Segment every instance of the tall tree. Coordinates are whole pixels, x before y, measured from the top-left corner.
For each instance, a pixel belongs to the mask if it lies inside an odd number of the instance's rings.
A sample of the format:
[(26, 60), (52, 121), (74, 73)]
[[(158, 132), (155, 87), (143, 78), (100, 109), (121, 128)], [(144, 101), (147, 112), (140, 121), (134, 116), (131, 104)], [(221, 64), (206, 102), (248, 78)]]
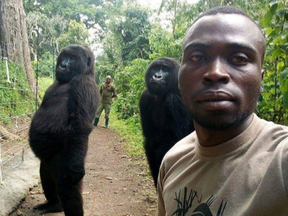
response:
[(62, 16), (56, 15), (51, 18), (45, 15), (38, 12), (31, 12), (27, 14), (26, 21), (28, 35), (31, 54), (32, 54), (32, 61), (37, 61), (38, 53), (40, 58), (44, 53), (49, 52), (52, 54), (58, 52), (58, 54), (60, 49), (58, 46), (57, 40), (60, 36), (66, 32), (68, 23)]
[(46, 15), (51, 18), (57, 14), (64, 17), (68, 22), (68, 24), (70, 20), (75, 20), (79, 23), (81, 21), (85, 23), (88, 28), (94, 25), (97, 21), (95, 18), (97, 9), (96, 8), (103, 4), (103, 0), (67, 0), (63, 1), (55, 0), (36, 0), (38, 1), (30, 0), (24, 0), (25, 5), (25, 9), (28, 13), (37, 11), (41, 13)]
[(0, 31), (1, 53), (3, 57), (7, 57), (9, 60), (14, 62), (18, 64), (23, 67), (23, 71), (27, 77), (29, 85), (33, 93), (36, 94), (36, 80), (34, 76), (30, 56), (30, 51), (28, 42), (28, 38), (25, 19), (26, 15), (23, 6), (22, 0), (0, 0), (0, 8), (1, 12), (0, 17)]
[(109, 26), (114, 35), (116, 43), (119, 42), (121, 46), (121, 59), (124, 64), (137, 58), (149, 59), (150, 50), (148, 34), (151, 28), (151, 25), (148, 18), (148, 11), (136, 4), (128, 7), (123, 7), (123, 11), (119, 15), (117, 18), (115, 17)]

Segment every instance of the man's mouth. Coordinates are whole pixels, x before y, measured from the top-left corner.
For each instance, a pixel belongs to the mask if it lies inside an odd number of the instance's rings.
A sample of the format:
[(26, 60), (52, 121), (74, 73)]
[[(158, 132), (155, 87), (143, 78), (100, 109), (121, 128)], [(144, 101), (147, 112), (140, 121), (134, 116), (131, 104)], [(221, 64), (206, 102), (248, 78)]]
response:
[(232, 105), (232, 104), (234, 100), (233, 96), (229, 93), (225, 91), (221, 91), (217, 90), (218, 91), (206, 91), (202, 93), (196, 97), (196, 102), (200, 104), (203, 109), (208, 110), (216, 110), (225, 109)]
[(223, 91), (206, 91), (197, 96), (196, 101), (201, 103), (202, 102), (210, 102), (216, 101), (214, 102), (221, 101), (233, 101), (233, 97), (230, 93)]

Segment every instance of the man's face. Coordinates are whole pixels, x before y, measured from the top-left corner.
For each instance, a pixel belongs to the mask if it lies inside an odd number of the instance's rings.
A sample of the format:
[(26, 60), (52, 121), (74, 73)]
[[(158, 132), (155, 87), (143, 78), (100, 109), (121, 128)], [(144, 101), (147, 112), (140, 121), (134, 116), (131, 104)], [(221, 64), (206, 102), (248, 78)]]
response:
[(201, 126), (208, 129), (219, 130), (230, 128), (240, 123), (253, 113), (257, 105), (258, 96), (261, 92), (262, 73), (261, 72), (262, 58), (264, 51), (264, 38), (257, 26), (250, 20), (244, 16), (233, 14), (218, 14), (200, 18), (189, 30), (186, 35), (183, 44), (183, 53), (179, 76), (179, 86), (182, 93), (183, 100), (185, 104), (195, 121)]
[(108, 85), (111, 81), (111, 78), (109, 77), (106, 78), (106, 82)]

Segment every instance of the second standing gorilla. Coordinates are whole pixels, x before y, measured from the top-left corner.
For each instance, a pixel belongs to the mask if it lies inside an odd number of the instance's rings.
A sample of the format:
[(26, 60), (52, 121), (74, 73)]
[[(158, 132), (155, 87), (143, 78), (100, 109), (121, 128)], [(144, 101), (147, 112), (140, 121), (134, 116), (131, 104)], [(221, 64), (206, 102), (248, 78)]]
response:
[(156, 187), (157, 184), (157, 179), (160, 165), (164, 156), (169, 149), (178, 141), (190, 133), (194, 130), (193, 122), (190, 118), (186, 109), (183, 103), (178, 85), (178, 79), (179, 63), (173, 59), (164, 57), (165, 58), (158, 58), (151, 63), (146, 72), (145, 77), (146, 88), (143, 92), (140, 98), (140, 104), (139, 102), (142, 129), (144, 137), (144, 147), (150, 169)]

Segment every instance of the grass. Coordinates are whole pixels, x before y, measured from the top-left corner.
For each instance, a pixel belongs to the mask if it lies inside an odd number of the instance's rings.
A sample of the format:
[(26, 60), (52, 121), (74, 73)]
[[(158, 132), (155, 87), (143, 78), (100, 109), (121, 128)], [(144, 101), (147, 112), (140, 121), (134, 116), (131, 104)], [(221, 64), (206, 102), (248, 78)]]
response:
[(132, 119), (128, 120), (119, 119), (117, 118), (117, 114), (112, 108), (111, 110), (109, 123), (112, 129), (116, 132), (121, 135), (121, 137), (125, 140), (126, 146), (125, 144), (125, 149), (130, 156), (144, 157), (145, 155), (143, 145), (143, 137), (141, 129), (139, 123), (137, 124), (136, 122), (136, 125)]

